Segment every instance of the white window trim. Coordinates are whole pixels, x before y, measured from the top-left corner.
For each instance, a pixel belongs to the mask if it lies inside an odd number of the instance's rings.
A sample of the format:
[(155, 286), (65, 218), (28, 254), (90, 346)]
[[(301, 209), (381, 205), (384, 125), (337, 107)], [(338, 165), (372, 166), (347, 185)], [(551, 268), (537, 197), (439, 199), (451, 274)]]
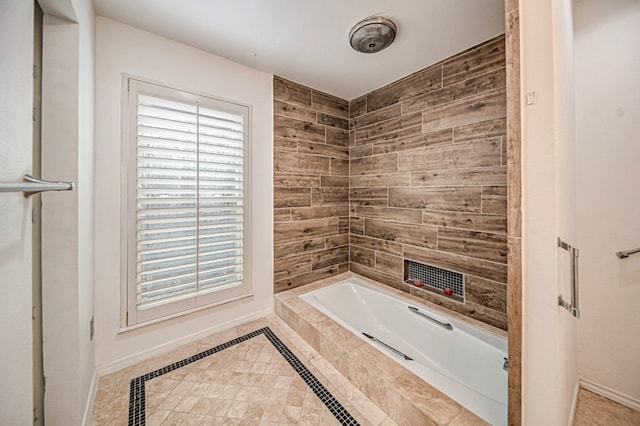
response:
[[(119, 333), (136, 329), (149, 325), (252, 297), (251, 267), (252, 243), (251, 221), (252, 209), (251, 177), (252, 151), (252, 109), (251, 105), (206, 94), (123, 73), (122, 86), (121, 181), (121, 228), (120, 245), (121, 249), (120, 286), (121, 312)], [(242, 293), (234, 292), (226, 298), (214, 297), (220, 295), (219, 290), (199, 297), (204, 300), (189, 304), (179, 301), (164, 305), (176, 307), (164, 314), (150, 318), (146, 317), (141, 319), (136, 307), (135, 251), (136, 243), (136, 199), (135, 180), (137, 175), (136, 164), (137, 133), (136, 126), (131, 124), (137, 122), (137, 100), (129, 89), (136, 82), (155, 86), (159, 90), (154, 94), (161, 96), (162, 92), (171, 93), (170, 99), (179, 100), (182, 95), (183, 100), (192, 101), (197, 99), (206, 105), (220, 106), (222, 104), (233, 105), (246, 109), (246, 119), (244, 130), (245, 148), (244, 152), (243, 225), (244, 230), (243, 241), (243, 278)], [(182, 93), (176, 97), (176, 91)]]

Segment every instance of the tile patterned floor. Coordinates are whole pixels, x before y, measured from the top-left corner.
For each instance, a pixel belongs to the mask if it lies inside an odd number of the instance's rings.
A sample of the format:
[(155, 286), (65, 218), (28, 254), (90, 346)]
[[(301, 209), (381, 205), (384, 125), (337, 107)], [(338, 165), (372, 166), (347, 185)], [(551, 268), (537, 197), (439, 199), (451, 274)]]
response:
[(624, 406), (606, 398), (584, 389), (580, 389), (576, 408), (576, 412), (573, 425), (576, 426), (640, 426), (640, 412)]
[[(268, 425), (283, 424), (322, 425), (341, 424), (263, 332), (241, 342), (144, 382), (145, 417), (147, 425)], [(390, 418), (352, 385), (312, 348), (275, 316), (265, 318), (219, 333), (168, 353), (105, 376), (100, 379), (92, 420), (92, 425), (127, 425), (129, 416), (129, 391), (131, 380), (267, 326), (291, 352), (360, 425), (395, 425)]]

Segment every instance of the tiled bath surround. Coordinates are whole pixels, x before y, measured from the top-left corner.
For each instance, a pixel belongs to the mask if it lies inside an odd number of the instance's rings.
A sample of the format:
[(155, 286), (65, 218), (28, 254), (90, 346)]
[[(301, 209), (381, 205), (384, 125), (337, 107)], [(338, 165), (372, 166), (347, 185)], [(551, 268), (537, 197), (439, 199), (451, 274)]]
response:
[[(506, 136), (505, 53), (504, 36), (500, 36), (350, 102), (351, 139), (350, 144), (350, 270), (506, 330), (507, 237), (506, 180)], [(403, 257), (465, 274), (466, 299), (464, 304), (403, 283)]]
[[(349, 103), (279, 78), (274, 78), (275, 190), (275, 292), (290, 289), (349, 270), (503, 329), (507, 328), (506, 304), (507, 282), (507, 196), (505, 39), (502, 35), (354, 100)], [(408, 259), (463, 273), (466, 292), (464, 303), (417, 288), (404, 283), (403, 260)]]

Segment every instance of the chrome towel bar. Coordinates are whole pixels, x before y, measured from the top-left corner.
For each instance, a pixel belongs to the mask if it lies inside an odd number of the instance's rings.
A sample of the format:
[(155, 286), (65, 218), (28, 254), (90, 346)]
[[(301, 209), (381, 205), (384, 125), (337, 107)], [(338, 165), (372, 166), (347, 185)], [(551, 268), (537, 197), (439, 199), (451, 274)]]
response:
[(73, 191), (75, 187), (75, 182), (61, 182), (59, 181), (55, 182), (42, 180), (27, 174), (24, 177), (22, 183), (0, 183), (0, 192), (23, 192), (25, 197), (27, 197), (36, 193), (47, 191)]
[(637, 248), (633, 249), (624, 251), (620, 251), (616, 252), (616, 255), (621, 259), (626, 258), (633, 254), (638, 253), (640, 252), (640, 248)]
[(572, 286), (571, 303), (569, 303), (563, 299), (562, 294), (558, 295), (558, 305), (568, 310), (572, 315), (578, 319), (580, 318), (578, 291), (578, 264), (579, 250), (576, 248), (558, 238), (557, 243), (558, 247), (568, 251), (571, 255), (571, 282)]

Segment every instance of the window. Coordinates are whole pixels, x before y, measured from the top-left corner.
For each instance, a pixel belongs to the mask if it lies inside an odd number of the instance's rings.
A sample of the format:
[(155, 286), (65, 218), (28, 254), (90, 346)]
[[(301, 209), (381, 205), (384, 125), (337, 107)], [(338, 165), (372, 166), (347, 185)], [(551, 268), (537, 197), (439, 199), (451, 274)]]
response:
[(250, 290), (246, 268), (248, 248), (248, 192), (247, 183), (249, 107), (239, 104), (173, 89), (129, 78), (127, 82), (127, 134), (124, 152), (127, 165), (125, 215), (126, 230), (123, 234), (126, 246), (127, 305), (126, 322), (127, 326), (247, 296)]

